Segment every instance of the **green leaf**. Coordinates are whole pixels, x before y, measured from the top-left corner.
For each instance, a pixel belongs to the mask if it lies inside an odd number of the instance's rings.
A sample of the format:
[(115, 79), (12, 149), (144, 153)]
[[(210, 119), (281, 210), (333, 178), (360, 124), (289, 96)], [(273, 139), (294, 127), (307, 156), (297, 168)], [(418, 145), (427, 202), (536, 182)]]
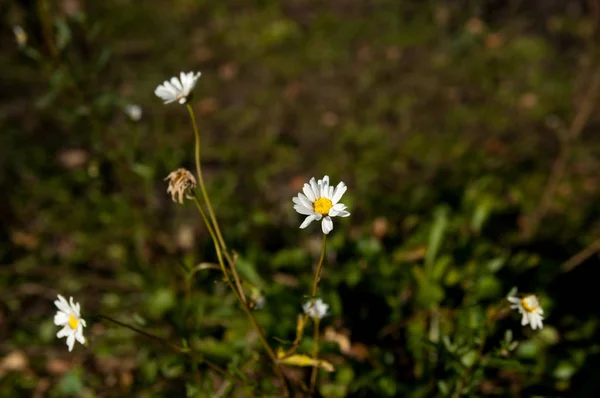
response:
[(435, 212), (433, 225), (430, 231), (425, 260), (425, 265), (428, 275), (431, 274), (434, 263), (441, 246), (448, 224), (448, 218), (449, 210), (445, 207), (438, 207)]

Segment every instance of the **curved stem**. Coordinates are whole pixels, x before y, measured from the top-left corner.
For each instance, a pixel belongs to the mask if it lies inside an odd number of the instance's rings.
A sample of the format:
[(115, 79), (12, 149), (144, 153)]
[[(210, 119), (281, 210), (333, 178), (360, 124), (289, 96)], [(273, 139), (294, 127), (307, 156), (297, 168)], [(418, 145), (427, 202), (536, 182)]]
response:
[[(319, 332), (320, 318), (314, 318), (314, 336), (313, 359), (318, 361), (319, 345)], [(315, 389), (318, 372), (318, 366), (315, 365), (312, 369), (310, 383), (310, 394), (312, 395)]]
[[(192, 122), (195, 138), (195, 161), (197, 176), (201, 192), (209, 214), (210, 219), (212, 223), (212, 227), (198, 199), (194, 197), (194, 201), (210, 233), (213, 240), (221, 268), (231, 289), (235, 292), (237, 297), (258, 335), (261, 342), (274, 364), (276, 372), (282, 380), (286, 396), (290, 395), (289, 383), (278, 362), (275, 353), (268, 342), (262, 330), (258, 324), (248, 305), (239, 276), (235, 267), (235, 261), (229, 254), (210, 201), (204, 182), (201, 168), (200, 143), (200, 136), (194, 112), (191, 104), (186, 104)], [(223, 254), (226, 258), (235, 283), (235, 288), (231, 283), (226, 270), (222, 257)]]
[[(195, 156), (196, 170), (200, 187), (204, 201), (206, 202), (208, 213), (213, 224), (216, 235), (221, 246), (226, 253), (228, 251), (224, 241), (209, 198), (205, 186), (201, 170), (200, 153), (200, 136), (196, 120), (194, 111), (191, 105), (187, 102), (186, 106), (191, 117), (195, 138)], [(230, 258), (227, 258), (229, 262), (232, 262)], [(229, 257), (229, 254), (225, 255)]]
[(205, 364), (218, 373), (228, 378), (232, 378), (243, 382), (245, 381), (238, 376), (234, 376), (230, 374), (224, 369), (208, 360), (205, 357), (194, 352), (191, 349), (174, 344), (163, 338), (152, 334), (128, 324), (122, 322), (111, 317), (101, 314), (100, 314), (95, 317), (107, 320), (119, 326), (124, 327), (144, 336), (159, 341), (168, 346), (175, 351), (179, 353), (191, 356), (194, 359)]

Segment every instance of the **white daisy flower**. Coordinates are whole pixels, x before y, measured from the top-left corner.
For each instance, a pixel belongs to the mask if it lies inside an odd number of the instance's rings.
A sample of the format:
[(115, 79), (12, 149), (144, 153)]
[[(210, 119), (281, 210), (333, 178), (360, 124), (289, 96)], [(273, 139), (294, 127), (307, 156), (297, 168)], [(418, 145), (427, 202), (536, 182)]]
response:
[(511, 304), (511, 309), (517, 309), (522, 316), (522, 326), (529, 324), (533, 330), (538, 328), (543, 328), (543, 314), (544, 312), (540, 305), (538, 298), (534, 295), (527, 295), (522, 298), (514, 296), (506, 297)]
[(325, 235), (332, 231), (333, 227), (332, 217), (348, 217), (350, 214), (346, 209), (345, 205), (338, 203), (348, 187), (341, 181), (335, 189), (329, 185), (329, 177), (325, 176), (322, 180), (315, 181), (314, 176), (303, 188), (303, 193), (299, 193), (298, 196), (293, 198), (294, 208), (299, 214), (308, 215), (300, 226), (301, 229), (305, 228), (313, 221), (318, 221), (322, 219), (322, 230)]
[(156, 88), (154, 93), (163, 100), (165, 104), (177, 101), (181, 104), (186, 103), (188, 97), (195, 86), (201, 74), (200, 72), (195, 73), (191, 72), (187, 73), (181, 72), (179, 79), (176, 77), (172, 77), (170, 81), (166, 81), (164, 82)]
[(136, 104), (129, 104), (124, 107), (124, 111), (129, 118), (133, 121), (136, 122), (140, 120), (141, 120), (142, 114), (143, 112), (141, 106), (140, 106)]
[(322, 299), (317, 298), (312, 306), (310, 300), (303, 305), (303, 309), (306, 314), (313, 318), (321, 319), (326, 316), (329, 315), (328, 311), (329, 305), (324, 303)]
[(83, 334), (83, 329), (86, 325), (85, 320), (81, 318), (79, 303), (74, 303), (72, 296), (69, 303), (63, 296), (58, 295), (58, 300), (54, 301), (54, 303), (58, 309), (58, 310), (54, 318), (55, 325), (64, 327), (57, 333), (57, 338), (67, 337), (66, 343), (69, 348), (69, 351), (72, 351), (76, 339), (82, 344), (86, 343)]

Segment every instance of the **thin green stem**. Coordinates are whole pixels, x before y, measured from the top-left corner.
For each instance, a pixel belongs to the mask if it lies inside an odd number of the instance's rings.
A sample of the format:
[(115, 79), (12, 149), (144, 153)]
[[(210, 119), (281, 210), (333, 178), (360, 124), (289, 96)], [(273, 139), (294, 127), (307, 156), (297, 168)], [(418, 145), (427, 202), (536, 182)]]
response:
[(320, 275), (323, 264), (326, 251), (327, 234), (323, 234), (321, 254), (318, 265), (314, 277), (311, 296), (311, 304), (309, 308), (313, 307), (316, 297)]
[(210, 368), (228, 378), (236, 378), (240, 381), (244, 381), (237, 376), (233, 376), (224, 369), (213, 363), (197, 353), (193, 352), (191, 349), (174, 344), (163, 338), (150, 333), (133, 326), (120, 321), (108, 316), (100, 314), (95, 317), (107, 320), (119, 326), (124, 327), (144, 336), (161, 342), (177, 352), (183, 354), (188, 355), (200, 362), (204, 363)]
[[(324, 261), (326, 250), (327, 235), (323, 234), (322, 245), (320, 257), (314, 277), (313, 281), (312, 290), (310, 298), (310, 304), (308, 308), (309, 309), (313, 308), (315, 301), (318, 287), (318, 283), (320, 279), (320, 275)], [(304, 316), (302, 320), (302, 324), (299, 328), (295, 339), (291, 347), (286, 351), (285, 356), (286, 357), (293, 354), (296, 350), (300, 343), (302, 339), (304, 328), (305, 328), (309, 318), (308, 312), (305, 312)]]
[(202, 218), (213, 241), (215, 249), (221, 269), (225, 278), (228, 283), (230, 283), (229, 276), (224, 264), (222, 256), (222, 253), (215, 234), (205, 213), (197, 197), (194, 195), (192, 198)]
[(176, 351), (182, 353), (186, 352), (186, 349), (170, 342), (164, 338), (157, 336), (135, 327), (105, 315), (100, 314), (96, 317), (107, 320), (122, 327), (124, 327), (144, 336), (161, 342)]
[[(319, 331), (320, 319), (318, 318), (314, 318), (314, 335), (313, 358), (316, 362), (318, 360), (319, 348), (319, 339), (320, 335)], [(318, 367), (316, 364), (312, 369), (310, 383), (310, 390), (311, 396), (315, 389), (317, 379), (318, 371)]]
[[(205, 185), (201, 168), (201, 158), (200, 153), (201, 145), (200, 136), (193, 108), (188, 102), (186, 105), (192, 122), (195, 138), (195, 162), (198, 181), (203, 198), (206, 204), (210, 219), (212, 222), (212, 227), (198, 199), (194, 197), (196, 205), (213, 239), (221, 268), (231, 289), (235, 292), (238, 299), (256, 331), (262, 344), (273, 362), (278, 375), (282, 380), (286, 396), (290, 395), (289, 383), (278, 362), (275, 353), (268, 342), (262, 330), (258, 324), (248, 305), (239, 276), (235, 267), (235, 262), (229, 254), (210, 201)], [(235, 283), (235, 288), (231, 283), (228, 277), (222, 257), (223, 254), (226, 258)]]
[[(186, 105), (191, 118), (195, 137), (195, 156), (196, 170), (200, 187), (204, 201), (206, 202), (208, 212), (214, 227), (216, 235), (221, 246), (226, 253), (228, 251), (224, 241), (208, 195), (206, 189), (201, 170), (201, 159), (200, 150), (201, 146), (200, 141), (200, 136), (193, 107), (188, 102)], [(233, 262), (228, 258), (229, 263)], [(230, 257), (227, 253), (225, 257)]]

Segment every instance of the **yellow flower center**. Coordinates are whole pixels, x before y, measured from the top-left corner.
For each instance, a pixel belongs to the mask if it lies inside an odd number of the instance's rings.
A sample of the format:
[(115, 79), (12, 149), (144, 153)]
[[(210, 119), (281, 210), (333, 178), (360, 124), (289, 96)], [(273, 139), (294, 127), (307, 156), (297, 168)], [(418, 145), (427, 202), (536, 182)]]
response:
[(80, 320), (72, 315), (69, 316), (69, 321), (68, 323), (70, 327), (74, 330), (76, 330), (78, 326)]
[(332, 201), (329, 199), (323, 197), (316, 200), (313, 205), (314, 207), (314, 211), (318, 213), (324, 215), (328, 215), (329, 211), (333, 206)]
[(539, 303), (536, 297), (532, 295), (530, 295), (525, 297), (521, 300), (521, 304), (524, 309), (528, 312), (533, 312), (537, 310), (539, 306)]

